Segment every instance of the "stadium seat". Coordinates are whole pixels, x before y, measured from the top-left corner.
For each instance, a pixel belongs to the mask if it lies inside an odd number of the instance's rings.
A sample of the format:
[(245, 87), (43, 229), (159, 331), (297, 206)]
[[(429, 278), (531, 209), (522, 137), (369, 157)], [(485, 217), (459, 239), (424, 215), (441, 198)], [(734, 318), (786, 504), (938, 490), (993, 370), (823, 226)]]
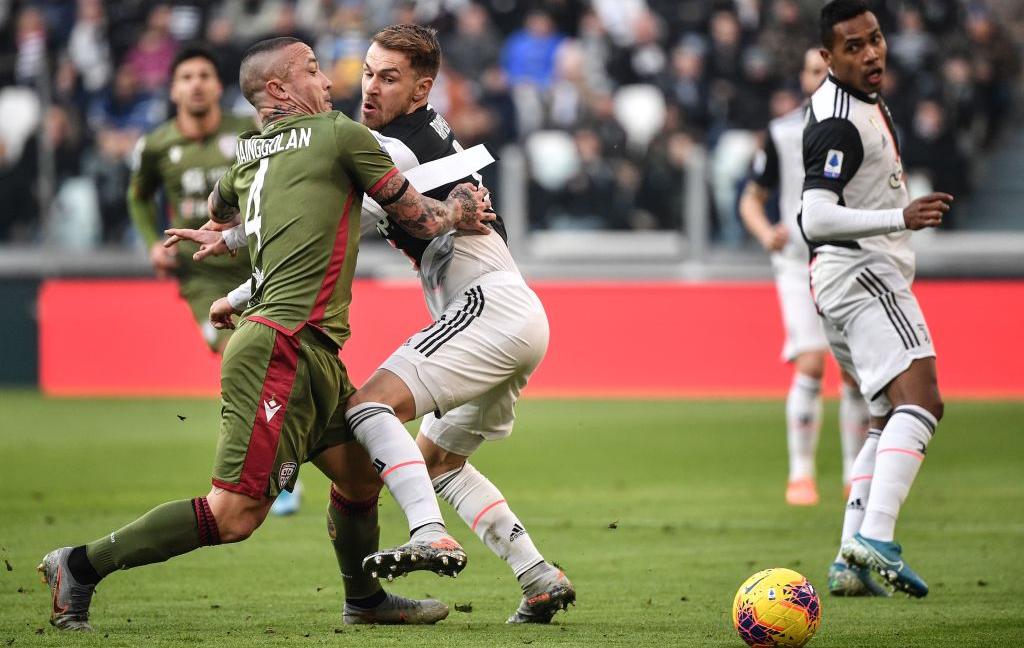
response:
[(615, 117), (626, 132), (629, 144), (633, 148), (639, 151), (645, 151), (648, 145), (655, 135), (662, 130), (666, 117), (666, 105), (662, 92), (654, 85), (639, 84), (623, 86), (614, 94)]
[(565, 184), (579, 169), (579, 159), (575, 143), (568, 132), (548, 130), (538, 131), (529, 135), (525, 143), (531, 174), (538, 184), (548, 190), (553, 191), (561, 189)]

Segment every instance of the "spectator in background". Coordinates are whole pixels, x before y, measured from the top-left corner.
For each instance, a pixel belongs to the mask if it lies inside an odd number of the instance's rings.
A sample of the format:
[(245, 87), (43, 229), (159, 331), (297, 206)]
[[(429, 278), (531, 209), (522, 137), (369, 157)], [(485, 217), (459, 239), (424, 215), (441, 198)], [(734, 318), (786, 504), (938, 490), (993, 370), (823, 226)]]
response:
[(320, 61), (320, 65), (330, 79), (332, 84), (330, 91), (334, 108), (350, 116), (357, 115), (361, 100), (361, 92), (360, 83), (362, 75), (364, 54), (369, 46), (362, 8), (357, 5), (350, 4), (339, 6), (331, 15), (328, 29), (316, 42), (315, 50)]
[(610, 227), (617, 200), (615, 169), (604, 152), (601, 139), (593, 130), (582, 128), (574, 132), (574, 139), (577, 149), (579, 160), (578, 170), (569, 180), (563, 193), (560, 206), (563, 215), (555, 219), (552, 225), (560, 229), (601, 229)]
[(453, 33), (444, 37), (442, 41), (445, 65), (463, 77), (469, 79), (479, 79), (484, 70), (499, 63), (501, 52), (501, 39), (491, 24), (486, 10), (476, 2), (471, 2), (457, 13), (456, 27)]
[(83, 166), (86, 173), (92, 177), (96, 185), (103, 227), (103, 239), (108, 242), (117, 242), (123, 239), (128, 222), (128, 213), (124, 198), (126, 194), (129, 171), (129, 157), (139, 136), (151, 129), (165, 117), (163, 103), (139, 84), (132, 66), (127, 63), (117, 69), (112, 89), (92, 106), (89, 115), (89, 123), (95, 134), (95, 146), (86, 156)]
[(663, 45), (664, 27), (662, 21), (649, 10), (643, 10), (636, 14), (631, 25), (631, 43), (625, 47), (616, 48), (611, 55), (607, 68), (610, 76), (619, 85), (653, 82), (662, 75), (668, 64), (667, 56)]
[[(480, 105), (491, 114), (491, 130), (486, 139), (488, 143), (497, 149), (514, 142), (519, 138), (519, 129), (517, 119), (516, 107), (510, 91), (507, 79), (501, 67), (497, 65), (493, 65), (482, 72), (481, 79), (481, 92)], [(496, 169), (498, 165), (490, 165), (487, 169)], [(485, 182), (485, 186), (496, 186), (491, 184)]]
[(585, 54), (579, 42), (571, 39), (566, 39), (559, 48), (556, 55), (555, 74), (547, 96), (547, 118), (545, 122), (547, 126), (565, 130), (571, 130), (576, 127), (593, 101), (594, 91), (588, 86), (585, 70)]
[(536, 8), (527, 15), (524, 28), (514, 33), (506, 40), (502, 53), (502, 64), (512, 86), (531, 85), (540, 90), (546, 90), (552, 82), (555, 66), (555, 53), (565, 36), (555, 31), (554, 23), (549, 14)]
[(598, 18), (613, 47), (622, 48), (627, 48), (633, 43), (634, 33), (633, 26), (636, 19), (641, 13), (647, 11), (647, 6), (645, 0), (592, 0), (592, 10)]
[(582, 126), (594, 131), (601, 142), (601, 147), (603, 154), (615, 158), (620, 158), (626, 155), (626, 149), (627, 135), (625, 130), (615, 117), (614, 97), (610, 94), (596, 93), (593, 97), (582, 120)]
[(705, 69), (709, 78), (712, 103), (715, 113), (720, 120), (726, 120), (742, 76), (742, 47), (740, 26), (735, 14), (727, 10), (719, 10), (712, 15), (709, 27), (710, 41), (705, 60)]
[(704, 73), (703, 41), (696, 34), (684, 38), (672, 52), (671, 67), (662, 79), (661, 84), (669, 104), (678, 106), (681, 113), (680, 120), (689, 127), (702, 132), (706, 131), (710, 123), (710, 98), (708, 85)]
[(154, 93), (165, 91), (169, 80), (168, 71), (178, 47), (176, 42), (170, 34), (170, 26), (171, 10), (169, 6), (160, 4), (153, 7), (148, 16), (146, 26), (135, 47), (130, 50), (126, 56), (125, 61), (139, 87), (144, 91)]
[(636, 201), (636, 210), (631, 226), (635, 228), (679, 230), (683, 224), (683, 210), (686, 182), (686, 167), (695, 145), (692, 137), (679, 129), (681, 117), (670, 111), (665, 130), (662, 135), (654, 138), (641, 167), (643, 175)]
[(220, 77), (225, 80), (223, 100), (224, 105), (232, 108), (239, 105), (246, 107), (236, 112), (243, 113), (250, 111), (252, 106), (242, 97), (238, 83), (241, 60), (243, 53), (242, 47), (238, 44), (233, 25), (229, 19), (223, 16), (215, 16), (209, 21), (206, 31), (206, 40), (218, 55)]
[(20, 11), (17, 18), (15, 39), (16, 45), (16, 53), (14, 63), (14, 81), (20, 85), (31, 86), (36, 85), (41, 76), (49, 73), (46, 26), (42, 12), (31, 6), (27, 6)]
[(815, 35), (813, 21), (808, 21), (800, 6), (796, 0), (776, 0), (770, 4), (770, 15), (758, 39), (758, 44), (769, 60), (775, 77), (782, 79), (794, 79), (798, 77), (802, 68), (807, 43), (812, 42)]
[[(742, 243), (744, 236), (737, 214), (739, 184), (745, 176), (756, 147), (756, 141), (749, 124), (740, 122), (750, 115), (743, 110), (743, 102), (746, 98), (744, 56), (741, 27), (736, 14), (728, 10), (718, 10), (711, 17), (710, 28), (711, 41), (707, 57), (707, 71), (709, 78), (711, 124), (707, 140), (712, 150), (710, 157), (711, 183), (717, 239), (726, 245), (736, 247)], [(760, 87), (751, 90), (753, 97), (760, 97), (762, 91)]]
[[(970, 190), (970, 174), (968, 170), (968, 162), (954, 130), (948, 122), (942, 104), (932, 99), (925, 99), (918, 104), (913, 119), (913, 124), (906, 136), (902, 152), (905, 166), (908, 172), (922, 171), (928, 178), (932, 187), (941, 187), (959, 196), (968, 194)], [(956, 221), (957, 209), (952, 203), (949, 210), (943, 217), (943, 229), (953, 229), (959, 225)]]
[(964, 55), (954, 54), (944, 61), (941, 68), (941, 74), (940, 95), (946, 117), (946, 122), (958, 132), (968, 132), (974, 125), (976, 94), (971, 74), (971, 63)]
[(927, 69), (932, 65), (937, 49), (937, 44), (933, 36), (924, 30), (924, 24), (920, 11), (912, 7), (906, 7), (899, 13), (900, 29), (887, 39), (889, 55), (904, 71), (913, 74), (917, 74)]
[(611, 47), (608, 35), (602, 22), (596, 13), (590, 9), (582, 13), (579, 21), (577, 43), (583, 54), (583, 73), (587, 87), (604, 92), (610, 92), (612, 83), (607, 72), (607, 65), (610, 57)]
[(110, 81), (112, 70), (111, 52), (106, 36), (105, 13), (103, 3), (98, 0), (78, 0), (76, 20), (71, 32), (67, 49), (68, 58), (80, 78), (86, 97), (91, 99), (100, 93)]
[(1011, 93), (1011, 79), (1018, 79), (1021, 71), (1019, 54), (1002, 29), (993, 20), (991, 13), (981, 5), (975, 5), (969, 13), (966, 27), (973, 66), (973, 74), (977, 90), (977, 99), (985, 116), (984, 133), (981, 139), (982, 146), (986, 148), (994, 143), (1001, 129), (1012, 102)]
[(736, 87), (736, 98), (730, 114), (730, 123), (741, 129), (753, 131), (763, 127), (765, 115), (769, 114), (771, 95), (778, 86), (778, 82), (773, 75), (768, 58), (760, 48), (752, 46), (745, 49), (743, 55), (743, 73), (742, 82)]
[(219, 5), (217, 16), (228, 20), (233, 27), (239, 42), (245, 47), (272, 32), (278, 20), (281, 10), (289, 3), (284, 0), (223, 0)]

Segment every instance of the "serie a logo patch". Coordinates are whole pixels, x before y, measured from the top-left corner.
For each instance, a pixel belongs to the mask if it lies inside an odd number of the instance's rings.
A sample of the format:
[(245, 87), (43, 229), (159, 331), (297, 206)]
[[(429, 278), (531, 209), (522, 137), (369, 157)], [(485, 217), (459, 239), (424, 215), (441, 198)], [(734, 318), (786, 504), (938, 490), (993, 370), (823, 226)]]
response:
[(844, 155), (841, 151), (830, 149), (827, 154), (823, 172), (824, 176), (831, 179), (836, 179), (840, 178)]

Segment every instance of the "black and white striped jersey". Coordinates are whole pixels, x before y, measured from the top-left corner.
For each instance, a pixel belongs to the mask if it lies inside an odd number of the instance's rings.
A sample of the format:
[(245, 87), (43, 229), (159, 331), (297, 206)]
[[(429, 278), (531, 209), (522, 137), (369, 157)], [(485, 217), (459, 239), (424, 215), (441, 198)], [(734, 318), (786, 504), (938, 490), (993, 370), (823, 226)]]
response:
[(773, 255), (806, 263), (808, 255), (806, 246), (803, 241), (797, 219), (800, 208), (804, 176), (804, 169), (802, 157), (802, 142), (806, 107), (801, 107), (772, 120), (767, 129), (764, 147), (755, 154), (752, 166), (752, 180), (765, 189), (779, 191), (780, 222), (786, 226), (789, 232), (789, 240), (783, 249)]
[[(450, 233), (428, 240), (419, 239), (409, 234), (391, 219), (371, 200), (364, 200), (364, 217), (370, 215), (380, 235), (409, 258), (420, 277), (429, 309), (435, 318), (443, 313), (448, 303), (467, 286), (484, 274), (494, 271), (518, 271), (507, 246), (507, 239), (504, 224), (499, 215), (492, 224), (495, 233), (485, 236)], [(453, 155), (463, 150), (443, 116), (427, 105), (411, 113), (399, 116), (378, 131), (371, 131), (400, 171), (405, 172), (419, 165)], [(475, 175), (423, 192), (429, 197), (443, 202), (455, 185), (464, 182), (481, 183), (480, 175)]]
[[(910, 201), (904, 179), (899, 143), (890, 113), (879, 95), (868, 95), (842, 83), (831, 74), (812, 96), (803, 133), (804, 189), (824, 189), (834, 192), (839, 198), (839, 204), (854, 209), (872, 210), (903, 209)], [(910, 231), (905, 230), (853, 240), (833, 241), (808, 241), (812, 254), (862, 255), (868, 252), (880, 252), (890, 257), (908, 277), (914, 273), (914, 254), (909, 244)], [(806, 231), (801, 221), (801, 228), (806, 239)]]

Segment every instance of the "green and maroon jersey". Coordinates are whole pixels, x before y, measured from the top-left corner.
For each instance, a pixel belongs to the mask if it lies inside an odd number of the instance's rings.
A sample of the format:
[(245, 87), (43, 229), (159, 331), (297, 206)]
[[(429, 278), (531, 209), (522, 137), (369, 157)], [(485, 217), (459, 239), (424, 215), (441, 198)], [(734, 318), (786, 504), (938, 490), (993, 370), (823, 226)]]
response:
[(221, 180), (218, 187), (224, 201), (240, 207), (253, 264), (253, 296), (243, 316), (291, 335), (308, 323), (321, 329), (340, 347), (349, 336), (348, 312), (359, 240), (359, 219), (363, 193), (372, 193), (398, 170), (368, 129), (336, 111), (289, 117), (268, 124), (263, 131), (243, 134), (238, 141), (235, 164)]
[[(180, 132), (173, 118), (140, 139), (134, 152), (128, 201), (132, 219), (148, 247), (163, 239), (162, 227), (158, 222), (155, 198), (157, 191), (161, 191), (167, 214), (167, 221), (171, 227), (197, 229), (208, 221), (207, 197), (219, 178), (230, 168), (235, 158), (237, 134), (255, 127), (252, 118), (224, 114), (216, 132), (201, 140), (188, 139)], [(249, 259), (244, 253), (236, 257), (209, 257), (198, 270), (232, 269), (228, 284), (237, 285), (249, 274)], [(193, 265), (192, 256), (199, 246), (189, 241), (177, 244), (179, 266), (184, 273)]]

